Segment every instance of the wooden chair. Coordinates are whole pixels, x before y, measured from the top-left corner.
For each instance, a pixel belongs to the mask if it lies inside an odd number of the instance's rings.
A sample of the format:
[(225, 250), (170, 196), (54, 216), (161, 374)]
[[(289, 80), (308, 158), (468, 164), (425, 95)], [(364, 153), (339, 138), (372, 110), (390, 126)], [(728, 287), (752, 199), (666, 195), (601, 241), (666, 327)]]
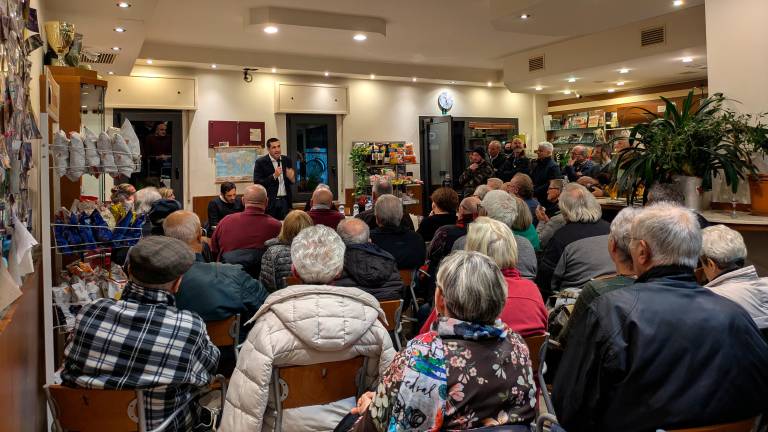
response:
[[(145, 401), (144, 390), (113, 390), (74, 388), (58, 385), (46, 385), (44, 388), (55, 426), (60, 431), (95, 432), (114, 431), (160, 432), (167, 429), (177, 416), (182, 414), (189, 404), (197, 399), (192, 398), (168, 417), (156, 428), (149, 431), (145, 416)], [(226, 391), (226, 384), (223, 376), (217, 375), (211, 384), (222, 390), (220, 400), (223, 408)]]
[(282, 431), (282, 422), (283, 410), (307, 406), (326, 404), (351, 397), (359, 397), (363, 391), (365, 373), (367, 366), (367, 357), (359, 356), (347, 360), (298, 366), (273, 367), (271, 384), (275, 395), (275, 409), (276, 413), (275, 426), (276, 432)]
[(750, 419), (744, 420), (731, 423), (700, 427), (692, 428), (668, 430), (668, 432), (751, 432), (757, 421), (757, 418), (752, 418)]
[(408, 288), (414, 308), (414, 314), (419, 308), (417, 298), (414, 291), (413, 286), (413, 278), (414, 270), (408, 269), (400, 269), (399, 273), (404, 286)]
[(402, 328), (401, 317), (404, 300), (392, 300), (390, 301), (385, 301), (379, 302), (381, 309), (384, 311), (387, 323), (383, 323), (386, 330), (394, 333), (394, 338), (395, 346), (398, 351), (402, 350), (401, 338)]
[(284, 278), (284, 286), (286, 287), (295, 285), (299, 285), (303, 283), (299, 277), (294, 275), (291, 275)]
[(534, 376), (537, 375), (540, 365), (541, 356), (540, 358), (541, 350), (542, 346), (548, 338), (548, 334), (546, 332), (545, 334), (533, 336), (530, 336), (524, 339), (529, 349), (529, 354), (531, 361), (532, 369), (533, 367)]
[(240, 314), (236, 314), (223, 320), (205, 322), (208, 335), (212, 343), (218, 347), (227, 347), (232, 346), (234, 350), (235, 359), (238, 354), (239, 337), (240, 327)]

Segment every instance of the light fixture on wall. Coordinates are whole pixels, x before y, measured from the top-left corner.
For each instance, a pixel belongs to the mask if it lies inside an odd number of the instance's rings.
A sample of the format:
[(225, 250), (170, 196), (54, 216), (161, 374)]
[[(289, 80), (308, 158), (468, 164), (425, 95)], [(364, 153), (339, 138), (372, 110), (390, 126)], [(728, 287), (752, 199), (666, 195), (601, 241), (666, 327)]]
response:
[(691, 57), (684, 57), (680, 60), (684, 63), (688, 63), (693, 62), (693, 58)]
[(247, 83), (249, 83), (253, 81), (253, 77), (250, 72), (252, 71), (256, 71), (259, 69), (257, 68), (249, 68), (245, 67), (247, 68), (243, 68), (243, 80)]
[(147, 64), (151, 65), (153, 64), (153, 60), (151, 59), (147, 59), (146, 62)]
[(358, 33), (353, 36), (353, 38), (354, 40), (360, 42), (367, 40), (367, 35), (366, 35), (362, 33)]
[(527, 20), (531, 18), (533, 16), (530, 14), (524, 13), (520, 15), (520, 19), (523, 20)]
[(113, 29), (115, 32), (122, 33), (123, 33), (127, 31), (124, 27), (116, 27)]
[(127, 2), (118, 2), (116, 5), (121, 8), (127, 8), (131, 7), (131, 4)]
[(621, 74), (625, 74), (629, 73), (630, 70), (627, 68), (623, 68), (619, 70), (620, 75)]
[(265, 27), (264, 27), (263, 31), (266, 33), (270, 34), (274, 34), (278, 32), (279, 31), (278, 27), (277, 27), (273, 25), (269, 25)]

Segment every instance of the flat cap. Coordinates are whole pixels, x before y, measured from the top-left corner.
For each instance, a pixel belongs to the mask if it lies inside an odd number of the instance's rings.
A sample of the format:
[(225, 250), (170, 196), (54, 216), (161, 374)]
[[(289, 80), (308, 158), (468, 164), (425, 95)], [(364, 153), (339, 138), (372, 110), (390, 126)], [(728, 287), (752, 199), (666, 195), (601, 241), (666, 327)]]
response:
[(138, 283), (155, 284), (163, 284), (173, 281), (182, 275), (191, 267), (195, 260), (194, 254), (185, 243), (177, 239), (161, 236), (151, 236), (142, 239), (130, 249), (128, 259), (130, 274)]

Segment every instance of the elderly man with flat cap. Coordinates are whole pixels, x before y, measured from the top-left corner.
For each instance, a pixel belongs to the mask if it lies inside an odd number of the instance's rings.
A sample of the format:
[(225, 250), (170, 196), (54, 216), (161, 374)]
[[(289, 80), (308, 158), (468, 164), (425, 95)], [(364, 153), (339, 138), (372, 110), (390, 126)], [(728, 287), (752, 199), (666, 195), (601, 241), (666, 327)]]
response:
[[(204, 322), (196, 313), (176, 308), (174, 294), (178, 291), (183, 274), (193, 265), (196, 256), (181, 240), (159, 236), (153, 236), (141, 240), (131, 248), (128, 257), (129, 282), (124, 289), (120, 300), (100, 299), (83, 306), (76, 319), (71, 341), (65, 350), (64, 365), (61, 374), (64, 385), (97, 389), (145, 389), (145, 415), (150, 429), (156, 428), (198, 393), (199, 389), (210, 382), (221, 353), (209, 340)], [(190, 431), (198, 421), (198, 405), (193, 403), (173, 421), (168, 430)]]

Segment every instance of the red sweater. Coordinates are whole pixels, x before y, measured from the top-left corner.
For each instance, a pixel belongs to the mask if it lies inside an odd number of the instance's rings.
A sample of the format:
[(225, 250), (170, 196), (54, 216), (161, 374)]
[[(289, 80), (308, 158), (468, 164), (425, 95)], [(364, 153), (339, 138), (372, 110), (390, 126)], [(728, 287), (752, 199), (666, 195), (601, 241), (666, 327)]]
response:
[[(524, 337), (539, 335), (545, 333), (547, 328), (547, 311), (540, 292), (536, 284), (529, 280), (521, 278), (519, 272), (515, 269), (503, 269), (503, 273), (508, 286), (508, 296), (504, 307), (499, 317), (504, 322), (514, 331)], [(420, 334), (428, 332), (431, 326), (437, 319), (437, 314), (434, 308), (427, 320), (420, 330)]]
[(253, 207), (248, 207), (242, 212), (228, 215), (221, 220), (215, 231), (210, 244), (213, 255), (217, 256), (230, 251), (244, 249), (259, 249), (264, 247), (264, 243), (268, 240), (277, 237), (281, 228), (281, 222), (268, 215), (261, 209)]
[(346, 217), (339, 212), (340, 211), (329, 209), (311, 209), (308, 213), (314, 224), (315, 225), (324, 225), (329, 227), (335, 230), (340, 222)]

